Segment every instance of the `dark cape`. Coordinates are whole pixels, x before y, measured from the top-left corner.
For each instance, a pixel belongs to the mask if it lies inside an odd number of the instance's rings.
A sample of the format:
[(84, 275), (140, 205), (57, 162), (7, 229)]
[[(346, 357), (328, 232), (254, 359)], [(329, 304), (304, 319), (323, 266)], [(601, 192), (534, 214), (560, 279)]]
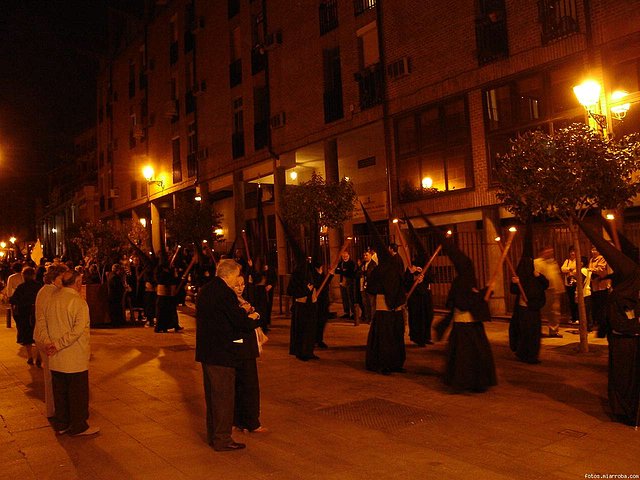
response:
[[(532, 229), (529, 223), (525, 230), (523, 251), (522, 256), (516, 270), (519, 281), (527, 301), (521, 303), (521, 292), (517, 284), (511, 283), (510, 292), (516, 295), (514, 310), (509, 327), (509, 346), (519, 360), (528, 363), (539, 363), (539, 357), (542, 325), (540, 312), (546, 301), (545, 291), (549, 286), (549, 281), (540, 273), (537, 277), (534, 270)], [(520, 304), (526, 303), (526, 306)]]
[(640, 303), (638, 297), (640, 289), (640, 266), (625, 254), (618, 250), (588, 225), (579, 222), (580, 227), (605, 259), (614, 272), (612, 280), (613, 288), (608, 298), (608, 333), (609, 357), (608, 397), (612, 415), (626, 424), (637, 426), (640, 422)]
[(380, 236), (363, 206), (363, 211), (370, 231), (373, 235), (379, 257), (379, 263), (369, 276), (367, 292), (376, 296), (377, 300), (376, 311), (371, 322), (367, 343), (365, 366), (369, 370), (385, 374), (402, 371), (406, 357), (404, 341), (404, 327), (403, 308), (406, 302), (406, 294), (404, 288), (403, 275), (404, 267), (398, 255), (392, 257), (383, 243)]
[[(426, 275), (423, 281), (417, 285), (411, 296), (407, 299), (409, 333), (409, 337), (412, 342), (423, 347), (426, 343), (431, 343), (431, 330), (434, 314), (433, 309), (432, 294), (429, 286), (430, 280)], [(411, 273), (408, 269), (405, 273), (405, 287), (408, 292), (410, 290), (415, 280), (420, 274), (420, 272)], [(417, 260), (413, 263), (424, 266), (425, 262), (421, 262)]]
[[(457, 274), (453, 281), (445, 306), (451, 310), (447, 318), (454, 323), (448, 340), (447, 363), (443, 379), (444, 383), (450, 386), (456, 391), (470, 391), (481, 392), (492, 386), (497, 384), (495, 366), (492, 351), (482, 323), (491, 319), (488, 305), (484, 298), (485, 289), (478, 290), (473, 261), (466, 255), (438, 229), (434, 227), (427, 217), (423, 216), (426, 222), (432, 227), (437, 239), (442, 246), (443, 252), (451, 259)], [(456, 316), (461, 313), (469, 313), (473, 321), (467, 322), (456, 321)]]
[(317, 303), (312, 300), (312, 290), (308, 289), (308, 284), (313, 284), (312, 266), (309, 262), (302, 265), (293, 272), (287, 290), (287, 295), (292, 296), (292, 313), (290, 335), (290, 346), (289, 353), (304, 361), (314, 357), (314, 348), (316, 340), (317, 326)]

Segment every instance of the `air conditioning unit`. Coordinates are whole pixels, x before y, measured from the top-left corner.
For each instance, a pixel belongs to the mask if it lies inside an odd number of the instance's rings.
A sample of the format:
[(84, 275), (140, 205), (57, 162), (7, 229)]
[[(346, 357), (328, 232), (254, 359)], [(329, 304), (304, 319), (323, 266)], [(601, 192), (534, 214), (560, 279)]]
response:
[(270, 121), (270, 125), (272, 129), (276, 129), (282, 127), (286, 124), (286, 115), (284, 111), (282, 111), (271, 117)]
[(109, 190), (109, 198), (119, 198), (119, 188), (116, 187)]
[(279, 30), (266, 35), (264, 43), (264, 50), (271, 50), (277, 46), (282, 44), (282, 32), (283, 31)]
[(405, 56), (394, 62), (387, 65), (387, 75), (393, 79), (405, 76), (411, 73), (411, 62), (410, 57)]

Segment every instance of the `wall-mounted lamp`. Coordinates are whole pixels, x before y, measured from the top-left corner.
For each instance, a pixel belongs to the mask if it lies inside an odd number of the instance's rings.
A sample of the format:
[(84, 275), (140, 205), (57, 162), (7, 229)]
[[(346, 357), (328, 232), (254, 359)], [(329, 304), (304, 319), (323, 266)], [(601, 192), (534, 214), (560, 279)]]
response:
[(196, 186), (196, 192), (194, 198), (194, 200), (198, 202), (202, 201), (202, 197), (201, 193), (200, 186)]
[(12, 236), (13, 237), (10, 237), (9, 241), (11, 242), (9, 243), (15, 244), (15, 243), (17, 239), (16, 237)]
[(56, 228), (52, 228), (51, 231), (51, 232), (55, 234), (56, 232), (57, 234), (57, 230)]
[(146, 218), (140, 218), (139, 221), (141, 225), (145, 228), (146, 228), (147, 224), (147, 222)]
[(621, 90), (615, 90), (611, 95), (611, 101), (614, 105), (610, 109), (613, 115), (616, 120), (622, 121), (630, 108), (630, 103), (626, 102), (620, 103), (624, 98), (628, 96), (628, 92)]
[(297, 180), (298, 176), (297, 172), (294, 170), (295, 171), (291, 171), (289, 174), (290, 179), (293, 181)]
[(597, 124), (602, 131), (606, 130), (607, 126), (607, 120), (606, 115), (603, 115), (594, 111), (599, 104), (601, 87), (599, 83), (594, 80), (586, 80), (579, 85), (574, 86), (573, 90), (579, 103), (584, 107), (587, 113)]
[(4, 247), (5, 249), (7, 245), (6, 242), (2, 241), (1, 243), (0, 241), (0, 248), (4, 249)]
[(159, 179), (154, 179), (154, 170), (152, 166), (148, 165), (143, 168), (142, 172), (143, 176), (149, 185), (150, 184), (154, 184), (158, 185), (161, 189), (164, 189), (163, 182), (163, 180)]

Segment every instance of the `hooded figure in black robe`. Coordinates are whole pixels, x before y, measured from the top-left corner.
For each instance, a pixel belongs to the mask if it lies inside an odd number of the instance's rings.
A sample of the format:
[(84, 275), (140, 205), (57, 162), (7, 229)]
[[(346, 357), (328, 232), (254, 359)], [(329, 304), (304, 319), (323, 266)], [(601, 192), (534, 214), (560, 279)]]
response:
[(392, 372), (404, 372), (404, 364), (406, 357), (404, 341), (404, 325), (403, 310), (406, 300), (403, 278), (403, 265), (395, 260), (384, 245), (380, 236), (364, 207), (362, 207), (370, 233), (373, 237), (374, 243), (378, 253), (379, 263), (368, 278), (367, 292), (376, 296), (376, 311), (371, 322), (367, 343), (365, 366), (369, 370), (388, 375)]
[[(517, 281), (511, 281), (511, 293), (516, 295), (514, 308), (509, 328), (509, 343), (511, 349), (521, 361), (532, 364), (539, 363), (539, 356), (542, 326), (540, 312), (546, 301), (545, 292), (549, 285), (549, 281), (540, 273), (534, 271), (532, 236), (531, 224), (528, 223), (525, 231), (523, 251), (520, 261), (516, 269)], [(520, 284), (525, 295), (526, 299), (522, 297), (518, 283)]]
[(424, 220), (432, 227), (437, 240), (442, 246), (442, 250), (452, 261), (457, 275), (453, 281), (445, 304), (451, 313), (435, 328), (440, 338), (452, 320), (453, 325), (449, 338), (446, 368), (443, 381), (457, 392), (466, 391), (483, 392), (489, 387), (497, 384), (495, 368), (491, 347), (487, 338), (482, 322), (490, 320), (490, 313), (488, 305), (484, 298), (485, 289), (478, 289), (472, 261), (450, 240), (423, 215)]
[(311, 258), (307, 258), (284, 221), (280, 219), (284, 229), (287, 240), (293, 251), (295, 258), (295, 269), (292, 273), (287, 289), (287, 295), (292, 296), (290, 339), (289, 353), (300, 360), (305, 361), (318, 358), (314, 353), (317, 330), (317, 299), (314, 299), (314, 279)]
[(416, 254), (412, 262), (405, 272), (405, 288), (408, 293), (416, 279), (420, 278), (412, 294), (407, 301), (408, 313), (409, 335), (410, 340), (419, 346), (424, 346), (432, 343), (431, 338), (431, 328), (434, 316), (432, 296), (430, 288), (430, 277), (422, 269), (428, 260), (425, 246), (415, 230), (410, 220), (406, 218), (407, 223), (414, 250)]
[[(636, 426), (640, 423), (640, 305), (639, 297), (640, 287), (640, 266), (634, 261), (607, 241), (590, 226), (582, 222), (578, 222), (579, 226), (606, 260), (613, 272), (612, 279), (613, 288), (608, 298), (607, 310), (608, 316), (607, 320), (609, 351), (609, 369), (608, 394), (610, 407), (614, 416), (625, 423)], [(628, 240), (624, 238), (624, 244), (631, 245)], [(623, 235), (618, 233), (622, 243)]]

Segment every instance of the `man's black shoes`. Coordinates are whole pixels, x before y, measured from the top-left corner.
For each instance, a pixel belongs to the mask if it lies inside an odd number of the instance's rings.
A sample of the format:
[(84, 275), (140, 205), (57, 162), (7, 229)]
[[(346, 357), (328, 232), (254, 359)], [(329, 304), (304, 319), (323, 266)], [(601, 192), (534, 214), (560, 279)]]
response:
[(231, 442), (231, 443), (218, 447), (213, 447), (215, 451), (227, 451), (240, 450), (246, 448), (246, 445), (242, 443), (235, 442)]

